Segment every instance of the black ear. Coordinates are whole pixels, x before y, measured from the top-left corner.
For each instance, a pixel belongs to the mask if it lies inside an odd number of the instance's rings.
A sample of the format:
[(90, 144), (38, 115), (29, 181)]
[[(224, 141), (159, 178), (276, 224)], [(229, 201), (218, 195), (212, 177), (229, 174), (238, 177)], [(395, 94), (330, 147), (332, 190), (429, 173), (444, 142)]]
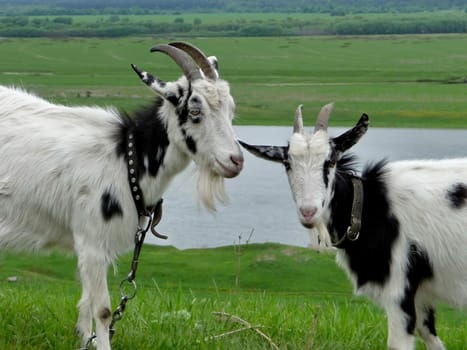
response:
[(332, 139), (335, 146), (336, 151), (339, 153), (343, 153), (357, 143), (363, 135), (367, 132), (369, 124), (369, 119), (368, 115), (364, 113), (360, 118), (357, 124), (353, 128), (349, 130), (337, 137)]
[(243, 147), (251, 153), (256, 156), (270, 161), (279, 162), (283, 163), (287, 158), (287, 151), (288, 147), (284, 146), (274, 146), (254, 145), (250, 145), (242, 141), (238, 140), (241, 146)]

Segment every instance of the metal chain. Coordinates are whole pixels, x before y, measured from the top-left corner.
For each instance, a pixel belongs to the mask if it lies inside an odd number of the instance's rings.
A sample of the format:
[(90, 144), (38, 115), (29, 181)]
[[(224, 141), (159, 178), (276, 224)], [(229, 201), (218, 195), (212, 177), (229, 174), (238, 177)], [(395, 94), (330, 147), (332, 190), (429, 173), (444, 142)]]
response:
[[(123, 279), (120, 284), (120, 293), (121, 297), (120, 302), (118, 306), (112, 315), (112, 320), (109, 326), (109, 334), (111, 340), (115, 332), (114, 326), (116, 322), (120, 321), (123, 317), (124, 312), (128, 301), (133, 299), (136, 295), (137, 287), (135, 280), (138, 266), (139, 262), (139, 257), (144, 240), (147, 232), (150, 228), (152, 223), (152, 219), (153, 218), (149, 217), (148, 224), (145, 229), (139, 229), (135, 235), (135, 247), (131, 264), (131, 268), (127, 278)], [(132, 290), (128, 295), (125, 291), (125, 284), (130, 284)]]
[[(155, 231), (155, 226), (160, 222), (162, 214), (162, 198), (153, 209), (145, 215), (140, 216), (140, 222), (144, 217), (147, 221), (144, 229), (138, 224), (138, 229), (135, 235), (135, 246), (130, 270), (126, 278), (122, 280), (119, 287), (121, 298), (119, 304), (113, 313), (111, 322), (109, 326), (109, 338), (111, 340), (115, 332), (115, 323), (121, 320), (123, 317), (127, 302), (131, 300), (136, 296), (137, 286), (135, 280), (139, 262), (139, 258), (146, 234), (150, 230), (155, 236), (164, 239), (168, 238), (164, 235), (160, 234)], [(84, 347), (78, 350), (88, 350), (95, 340), (96, 336), (94, 333), (87, 341)], [(132, 290), (128, 295), (125, 291), (125, 286), (127, 283), (131, 286)]]

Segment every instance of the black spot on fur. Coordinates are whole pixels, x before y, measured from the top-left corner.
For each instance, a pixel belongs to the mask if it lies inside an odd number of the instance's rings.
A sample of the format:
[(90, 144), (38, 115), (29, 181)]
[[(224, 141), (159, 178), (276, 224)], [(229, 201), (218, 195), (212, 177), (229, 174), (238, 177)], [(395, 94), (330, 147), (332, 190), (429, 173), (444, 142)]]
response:
[[(349, 268), (356, 274), (358, 287), (370, 282), (384, 285), (390, 274), (390, 268), (392, 260), (392, 248), (399, 233), (399, 222), (391, 213), (384, 176), (386, 162), (382, 161), (373, 166), (369, 166), (363, 171), (362, 180), (364, 188), (364, 202), (362, 218), (362, 226), (359, 238), (353, 242), (345, 241), (342, 247), (348, 255)], [(353, 157), (344, 157), (337, 164), (335, 184), (335, 194), (331, 202), (332, 217), (328, 228), (330, 232), (336, 232), (333, 241), (340, 239), (345, 233), (350, 223), (351, 211), (353, 196), (353, 187), (350, 178), (355, 174)]]
[[(187, 96), (183, 99), (184, 103), (180, 105), (177, 106), (176, 111), (178, 116), (179, 122), (179, 126), (183, 126), (188, 120), (189, 111), (188, 108), (188, 102), (191, 96), (192, 92), (191, 88), (191, 84), (189, 84), (188, 89)], [(183, 94), (183, 88), (180, 86), (178, 86), (179, 90), (179, 93)]]
[(407, 333), (413, 335), (414, 333), (416, 322), (416, 314), (414, 300), (415, 296), (411, 294), (411, 291), (406, 290), (404, 297), (402, 300), (400, 304), (401, 308), (407, 316), (406, 323), (406, 329)]
[(186, 136), (185, 141), (188, 149), (194, 154), (197, 152), (197, 148), (196, 143), (192, 137), (190, 136)]
[(181, 85), (177, 85), (178, 93), (179, 96), (183, 96), (184, 91), (182, 86)]
[(154, 78), (158, 81), (157, 82), (160, 86), (161, 87), (163, 88), (167, 85), (166, 82), (158, 78)]
[(99, 313), (98, 317), (103, 321), (105, 321), (111, 317), (111, 310), (107, 308), (103, 308)]
[(465, 184), (461, 183), (457, 183), (450, 188), (447, 193), (447, 197), (449, 201), (451, 206), (458, 209), (462, 207), (466, 204), (467, 196), (467, 187)]
[(415, 295), (420, 284), (425, 280), (433, 277), (433, 271), (431, 263), (427, 255), (415, 244), (411, 244), (408, 253), (408, 266), (406, 274), (407, 276), (407, 286), (405, 287), (404, 296), (401, 302), (401, 309), (405, 312), (408, 317), (406, 327), (406, 329), (409, 334), (413, 334), (414, 332), (416, 321), (415, 304), (414, 306)]
[(105, 221), (108, 221), (114, 217), (114, 216), (118, 216), (122, 217), (123, 215), (122, 209), (119, 202), (114, 196), (112, 193), (111, 189), (107, 189), (103, 194), (101, 198), (101, 209), (103, 217)]
[(435, 312), (433, 308), (429, 308), (426, 312), (425, 317), (423, 324), (429, 331), (432, 335), (437, 336), (437, 334), (435, 326)]
[(323, 169), (323, 180), (326, 188), (328, 188), (329, 184), (329, 172), (331, 165), (330, 167), (330, 162), (326, 161), (324, 164)]
[[(163, 166), (163, 161), (169, 142), (166, 126), (159, 116), (159, 111), (164, 101), (162, 98), (157, 98), (155, 102), (149, 106), (134, 113), (133, 117), (122, 113), (122, 123), (119, 135), (117, 136), (118, 142), (117, 153), (126, 158), (127, 134), (131, 131), (134, 135), (136, 152), (137, 154), (138, 172), (139, 178), (146, 172), (153, 176), (156, 176), (160, 167)], [(144, 161), (145, 157), (147, 160), (147, 167)]]
[(175, 106), (177, 106), (179, 102), (179, 96), (174, 95), (172, 94), (168, 94), (166, 97), (168, 101), (172, 103)]

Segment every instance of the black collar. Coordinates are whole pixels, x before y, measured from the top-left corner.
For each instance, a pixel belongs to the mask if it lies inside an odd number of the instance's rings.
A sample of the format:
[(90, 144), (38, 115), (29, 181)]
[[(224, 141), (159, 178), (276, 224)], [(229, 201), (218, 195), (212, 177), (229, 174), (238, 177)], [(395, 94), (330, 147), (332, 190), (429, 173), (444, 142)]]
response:
[(148, 214), (148, 211), (144, 203), (143, 194), (138, 181), (139, 177), (137, 163), (137, 156), (135, 146), (135, 140), (134, 135), (132, 130), (127, 133), (127, 150), (126, 150), (128, 169), (128, 179), (131, 191), (132, 196), (136, 207), (137, 212), (139, 216), (144, 216)]
[(167, 239), (167, 236), (159, 233), (155, 230), (155, 226), (160, 222), (162, 215), (162, 197), (155, 206), (151, 207), (146, 206), (141, 188), (139, 184), (139, 179), (137, 157), (135, 146), (135, 139), (133, 131), (131, 129), (127, 134), (127, 145), (126, 150), (128, 169), (128, 178), (130, 189), (136, 208), (140, 222), (142, 217), (146, 217), (148, 222), (147, 230), (150, 228), (152, 233), (157, 237), (163, 239)]
[(361, 178), (354, 176), (351, 179), (353, 187), (353, 198), (351, 214), (350, 223), (344, 235), (336, 242), (331, 245), (340, 249), (346, 240), (353, 241), (357, 240), (359, 238), (362, 222), (362, 216), (364, 195), (363, 186)]

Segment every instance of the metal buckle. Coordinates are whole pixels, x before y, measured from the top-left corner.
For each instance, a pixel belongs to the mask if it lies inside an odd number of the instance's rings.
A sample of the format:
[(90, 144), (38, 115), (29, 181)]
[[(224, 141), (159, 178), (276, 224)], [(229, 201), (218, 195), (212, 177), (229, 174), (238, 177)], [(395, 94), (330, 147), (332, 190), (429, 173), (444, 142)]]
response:
[(350, 241), (355, 241), (359, 238), (360, 232), (361, 231), (355, 232), (354, 232), (351, 226), (349, 226), (346, 233), (347, 237)]

